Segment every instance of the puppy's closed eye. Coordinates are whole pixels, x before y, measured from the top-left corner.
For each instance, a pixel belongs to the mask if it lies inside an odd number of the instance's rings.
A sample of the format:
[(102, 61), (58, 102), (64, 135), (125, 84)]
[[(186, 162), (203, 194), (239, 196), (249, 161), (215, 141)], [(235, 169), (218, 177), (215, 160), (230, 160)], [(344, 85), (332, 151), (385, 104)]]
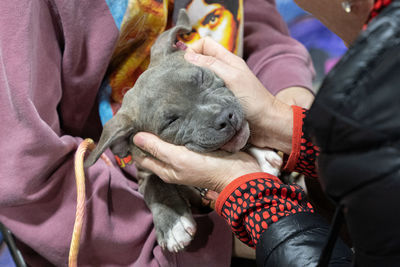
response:
[(203, 83), (204, 81), (204, 72), (200, 69), (199, 68), (197, 72), (196, 70), (196, 72), (192, 74), (190, 78), (192, 84), (193, 83), (195, 85), (199, 85)]
[(175, 114), (171, 115), (166, 118), (162, 127), (162, 131), (166, 130), (167, 129), (172, 126), (176, 122), (180, 119), (180, 116)]

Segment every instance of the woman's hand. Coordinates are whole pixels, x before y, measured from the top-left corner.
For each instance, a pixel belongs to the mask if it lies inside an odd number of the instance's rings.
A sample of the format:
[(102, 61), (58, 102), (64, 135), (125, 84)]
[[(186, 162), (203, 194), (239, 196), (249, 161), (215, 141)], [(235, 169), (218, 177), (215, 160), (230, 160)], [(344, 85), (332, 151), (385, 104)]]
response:
[(254, 145), (260, 147), (268, 147), (277, 149), (286, 153), (290, 153), (291, 149), (292, 126), (293, 122), (292, 110), (290, 106), (280, 101), (268, 91), (251, 71), (243, 59), (231, 53), (222, 46), (210, 38), (205, 38), (199, 40), (191, 45), (187, 50), (185, 57), (186, 60), (196, 65), (208, 68), (216, 73), (219, 77), (223, 79), (226, 85), (235, 95), (241, 103), (245, 111), (246, 117), (250, 124), (251, 136), (250, 142)]
[(153, 134), (141, 132), (135, 135), (133, 141), (140, 148), (150, 153), (154, 157), (137, 157), (134, 159), (140, 166), (153, 172), (166, 182), (179, 184), (190, 185), (209, 189), (220, 193), (230, 182), (239, 177), (248, 173), (261, 172), (261, 169), (255, 159), (248, 154), (243, 152), (234, 153), (234, 154), (222, 151), (202, 154), (196, 153), (189, 150), (183, 146), (176, 146), (163, 141)]
[(258, 125), (262, 119), (264, 113), (268, 108), (272, 106), (275, 100), (274, 96), (268, 92), (247, 66), (244, 60), (228, 51), (221, 45), (210, 38), (207, 37), (194, 43), (187, 49), (187, 53), (185, 55), (185, 59), (193, 64), (208, 68), (217, 74), (221, 78), (223, 79), (226, 85), (235, 95), (241, 102), (242, 105), (245, 109), (246, 116), (250, 123), (254, 125)]

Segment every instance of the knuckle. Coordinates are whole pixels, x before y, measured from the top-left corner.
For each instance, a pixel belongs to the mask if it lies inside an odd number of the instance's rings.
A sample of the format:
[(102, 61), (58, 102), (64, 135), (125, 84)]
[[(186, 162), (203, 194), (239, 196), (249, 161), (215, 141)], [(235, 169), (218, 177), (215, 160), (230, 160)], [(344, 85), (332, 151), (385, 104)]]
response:
[(147, 149), (150, 154), (155, 158), (158, 158), (159, 152), (159, 150), (157, 146), (154, 142), (150, 142), (148, 145)]
[(161, 179), (165, 182), (170, 183), (176, 183), (178, 180), (178, 178), (175, 171), (169, 168), (163, 168), (161, 172), (158, 174)]
[(175, 158), (173, 163), (174, 167), (178, 170), (183, 169), (186, 164), (186, 157), (181, 153), (179, 153)]
[(215, 58), (211, 56), (204, 56), (204, 64), (207, 66), (211, 66), (216, 62), (216, 58)]
[(207, 36), (203, 38), (203, 41), (204, 45), (212, 45), (216, 42), (209, 36)]
[(240, 64), (247, 67), (247, 63), (246, 62), (243, 58), (239, 57), (236, 57), (236, 59), (238, 63), (239, 64)]
[(232, 71), (231, 74), (231, 78), (229, 83), (232, 85), (239, 84), (240, 84), (243, 79), (241, 75), (240, 76), (240, 72), (236, 71)]

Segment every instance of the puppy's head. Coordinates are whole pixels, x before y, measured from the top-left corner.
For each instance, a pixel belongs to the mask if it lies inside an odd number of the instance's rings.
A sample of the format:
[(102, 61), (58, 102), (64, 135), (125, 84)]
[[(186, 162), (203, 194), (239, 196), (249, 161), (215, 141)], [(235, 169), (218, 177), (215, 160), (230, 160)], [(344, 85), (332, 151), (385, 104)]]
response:
[(232, 152), (240, 150), (246, 143), (249, 136), (249, 129), (241, 106), (230, 90), (225, 87), (224, 82), (211, 71), (187, 62), (183, 57), (184, 53), (175, 46), (177, 34), (190, 31), (189, 20), (185, 11), (181, 9), (176, 27), (163, 33), (152, 47), (151, 54), (151, 62), (148, 69), (139, 77), (134, 86), (125, 95), (120, 109), (114, 117), (105, 124), (99, 143), (86, 160), (85, 165), (90, 166), (97, 160), (107, 147), (111, 146), (112, 151), (120, 157), (124, 157), (131, 153), (140, 153), (133, 143), (133, 135), (140, 131), (152, 132), (165, 141), (184, 146), (191, 150), (198, 152), (205, 152), (222, 149)]

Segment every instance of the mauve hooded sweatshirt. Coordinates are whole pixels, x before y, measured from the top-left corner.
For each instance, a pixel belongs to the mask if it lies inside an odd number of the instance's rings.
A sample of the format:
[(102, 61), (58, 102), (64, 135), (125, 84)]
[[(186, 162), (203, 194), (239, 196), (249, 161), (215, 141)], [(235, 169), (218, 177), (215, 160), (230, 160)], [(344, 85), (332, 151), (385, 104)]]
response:
[[(102, 128), (97, 113), (96, 96), (118, 37), (119, 32), (105, 0), (14, 0), (0, 2), (0, 112), (2, 117), (0, 131), (0, 219), (14, 234), (25, 259), (30, 266), (66, 266), (75, 213), (76, 193), (73, 159), (78, 144), (86, 137), (98, 138)], [(230, 266), (232, 234), (225, 221), (214, 212), (195, 215), (198, 227), (196, 237), (186, 251), (175, 254), (164, 251), (157, 244), (151, 214), (138, 190), (134, 168), (122, 170), (116, 165), (111, 153), (107, 151), (115, 166), (110, 167), (100, 160), (86, 172), (87, 212), (84, 225), (79, 256), (79, 266)], [(245, 0), (245, 17), (244, 48), (248, 63), (269, 90), (274, 93), (288, 86), (300, 86), (311, 88), (312, 69), (310, 57), (302, 46), (287, 36), (287, 29), (274, 8), (273, 1), (255, 0)]]

